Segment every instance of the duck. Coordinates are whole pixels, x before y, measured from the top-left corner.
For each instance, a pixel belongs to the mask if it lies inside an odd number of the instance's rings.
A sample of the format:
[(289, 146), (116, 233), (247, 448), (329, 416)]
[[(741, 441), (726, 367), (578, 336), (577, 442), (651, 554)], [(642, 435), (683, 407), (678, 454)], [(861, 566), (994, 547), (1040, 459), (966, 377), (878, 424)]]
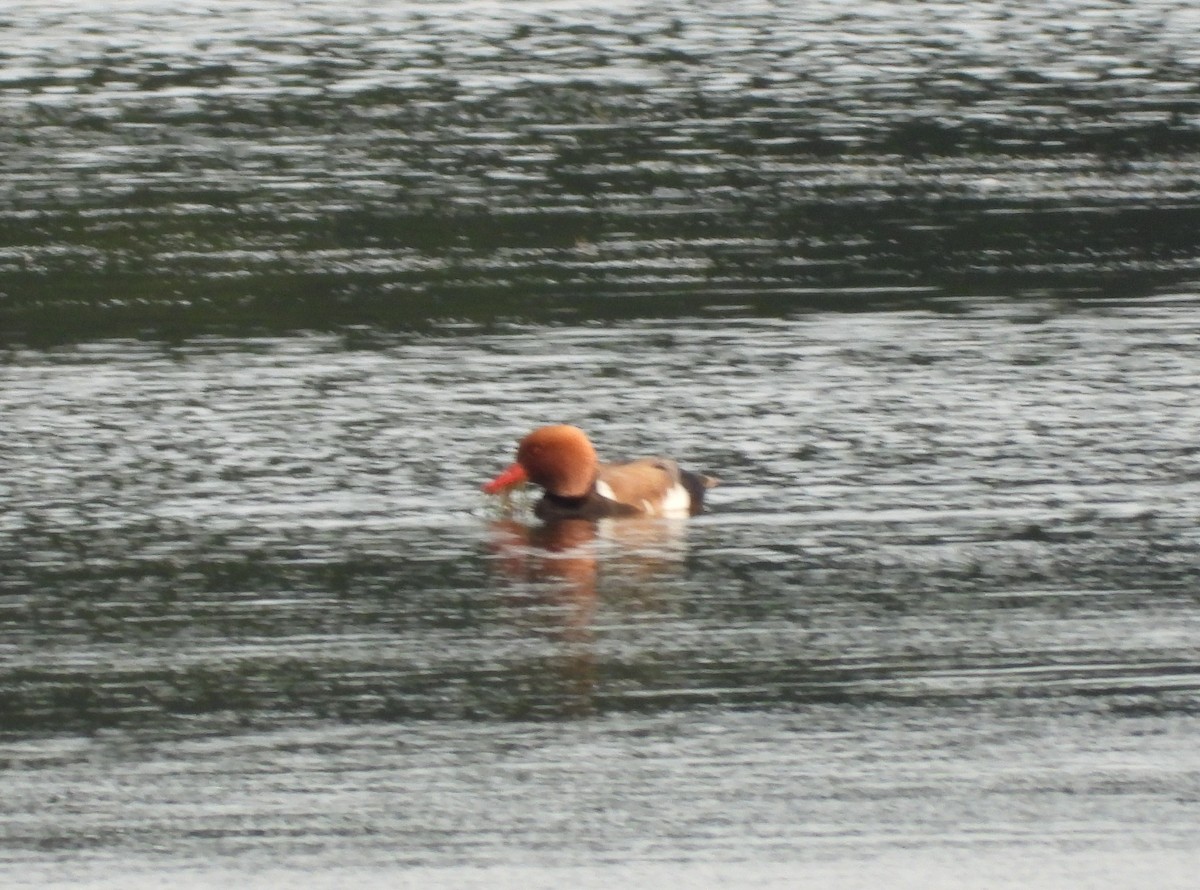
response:
[(488, 494), (501, 494), (526, 482), (540, 486), (545, 492), (534, 508), (535, 515), (542, 520), (567, 519), (601, 519), (611, 517), (647, 516), (680, 517), (703, 513), (706, 490), (717, 484), (716, 478), (682, 469), (672, 458), (648, 457), (622, 463), (601, 463), (589, 438), (582, 429), (565, 423), (536, 428), (519, 441), (515, 462), (481, 488)]

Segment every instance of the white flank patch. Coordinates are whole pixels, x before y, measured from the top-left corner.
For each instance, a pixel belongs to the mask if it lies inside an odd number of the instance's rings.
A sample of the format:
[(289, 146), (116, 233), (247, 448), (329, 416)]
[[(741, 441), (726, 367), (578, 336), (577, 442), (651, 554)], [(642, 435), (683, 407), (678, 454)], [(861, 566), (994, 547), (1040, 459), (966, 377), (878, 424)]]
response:
[[(691, 494), (680, 484), (675, 484), (665, 495), (661, 503), (657, 505), (647, 499), (643, 499), (639, 506), (642, 511), (648, 515), (657, 515), (667, 517), (678, 517), (690, 515), (691, 505)], [(616, 501), (617, 499), (611, 486), (602, 480), (598, 480), (595, 487), (596, 493), (605, 498)]]
[(691, 495), (683, 485), (677, 483), (667, 493), (663, 500), (661, 507), (661, 514), (665, 516), (685, 516), (690, 514), (691, 504)]

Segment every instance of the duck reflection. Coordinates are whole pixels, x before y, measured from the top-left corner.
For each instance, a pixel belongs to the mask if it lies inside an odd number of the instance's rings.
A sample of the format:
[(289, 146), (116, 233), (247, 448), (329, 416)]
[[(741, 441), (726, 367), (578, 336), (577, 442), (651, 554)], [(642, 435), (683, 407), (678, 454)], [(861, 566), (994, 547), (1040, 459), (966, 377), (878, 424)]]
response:
[(491, 546), (499, 572), (510, 582), (532, 582), (545, 586), (560, 602), (571, 601), (593, 610), (602, 567), (607, 589), (615, 586), (635, 602), (654, 598), (655, 588), (639, 589), (639, 582), (652, 583), (673, 575), (682, 564), (685, 522), (661, 517), (631, 517), (611, 520), (561, 519), (538, 524), (527, 524), (512, 518), (497, 519), (491, 525)]
[(560, 643), (555, 663), (564, 680), (572, 713), (589, 713), (595, 708), (599, 670), (597, 648), (603, 622), (597, 619), (601, 609), (622, 613), (653, 611), (662, 607), (671, 578), (677, 577), (683, 564), (685, 521), (660, 518), (634, 517), (596, 521), (572, 518), (529, 524), (510, 518), (495, 519), (490, 526), (490, 544), (495, 570), (512, 597), (516, 621), (549, 634)]
[(570, 626), (586, 625), (594, 606), (598, 568), (598, 553), (594, 545), (597, 535), (597, 523), (580, 519), (568, 519), (530, 526), (513, 519), (504, 519), (493, 522), (491, 529), (491, 548), (497, 559), (496, 566), (507, 581), (546, 584), (553, 599), (561, 605), (573, 605), (578, 617), (570, 622)]

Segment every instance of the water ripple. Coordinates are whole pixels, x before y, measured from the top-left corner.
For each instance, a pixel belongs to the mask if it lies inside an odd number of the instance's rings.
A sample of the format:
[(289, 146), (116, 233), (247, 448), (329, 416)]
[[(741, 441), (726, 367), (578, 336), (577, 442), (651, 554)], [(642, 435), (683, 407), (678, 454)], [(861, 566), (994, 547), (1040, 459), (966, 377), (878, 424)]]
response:
[(0, 307), (9, 336), (73, 339), (86, 330), (215, 330), (249, 323), (279, 329), (363, 323), (410, 325), (433, 318), (525, 316), (584, 310), (627, 315), (629, 304), (676, 313), (755, 293), (757, 307), (903, 302), (913, 289), (1017, 294), (1047, 286), (1128, 296), (1197, 279), (1196, 63), (1188, 4), (1158, 1), (1132, 17), (1101, 3), (872, 5), (847, 16), (837, 4), (763, 4), (733, 16), (716, 4), (679, 2), (589, 10), (570, 4), (491, 6), (482, 18), (474, 4), (404, 5), (354, 13), (317, 1), (280, 16), (270, 0), (257, 0), (215, 17), (149, 4), (93, 4), (85, 16), (55, 4), (17, 4), (3, 18), (9, 49), (0, 91), (8, 192), (1, 202)]

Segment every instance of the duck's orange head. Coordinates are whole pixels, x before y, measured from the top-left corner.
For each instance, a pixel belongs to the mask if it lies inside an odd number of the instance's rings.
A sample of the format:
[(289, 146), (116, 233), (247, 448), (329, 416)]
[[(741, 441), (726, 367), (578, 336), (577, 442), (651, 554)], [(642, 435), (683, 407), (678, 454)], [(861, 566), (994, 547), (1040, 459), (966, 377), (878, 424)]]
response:
[(594, 486), (598, 467), (598, 460), (594, 448), (583, 431), (571, 425), (554, 425), (540, 428), (525, 436), (519, 444), (515, 463), (482, 488), (489, 494), (499, 493), (527, 480), (540, 486), (551, 495), (569, 498), (586, 496)]

